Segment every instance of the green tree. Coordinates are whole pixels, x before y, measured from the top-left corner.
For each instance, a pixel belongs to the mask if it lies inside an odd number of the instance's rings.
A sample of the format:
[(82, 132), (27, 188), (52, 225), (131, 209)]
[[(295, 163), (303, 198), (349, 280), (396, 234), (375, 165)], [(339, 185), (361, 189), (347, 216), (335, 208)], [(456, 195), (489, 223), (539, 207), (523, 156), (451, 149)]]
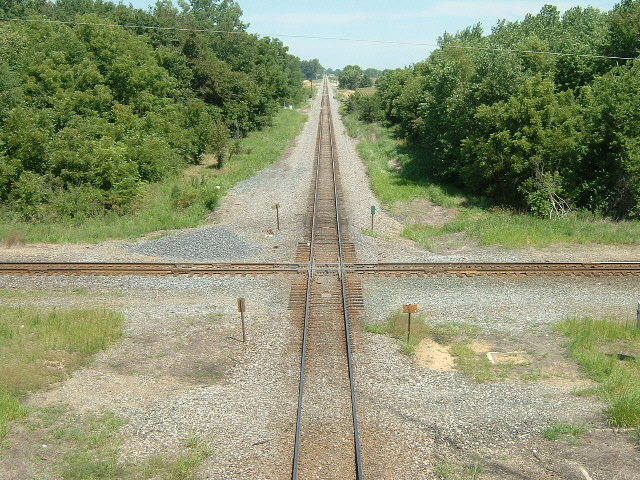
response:
[(343, 68), (338, 77), (339, 84), (340, 88), (349, 89), (354, 90), (360, 86), (361, 79), (363, 74), (362, 70), (359, 66), (355, 65), (348, 65)]
[(611, 13), (610, 24), (610, 37), (609, 44), (607, 48), (609, 55), (623, 57), (636, 57), (640, 56), (640, 0), (623, 0), (615, 6)]
[(323, 73), (324, 69), (317, 58), (310, 60), (303, 60), (300, 62), (301, 70), (306, 79), (310, 80), (314, 80)]
[(461, 143), (465, 164), (460, 171), (466, 186), (476, 193), (489, 195), (500, 200), (503, 204), (529, 208), (537, 213), (548, 215), (558, 205), (572, 199), (562, 197), (571, 191), (565, 179), (572, 174), (584, 155), (584, 130), (581, 109), (570, 92), (555, 93), (555, 86), (551, 79), (538, 75), (526, 81), (518, 94), (503, 102), (479, 106), (476, 113), (477, 129)]

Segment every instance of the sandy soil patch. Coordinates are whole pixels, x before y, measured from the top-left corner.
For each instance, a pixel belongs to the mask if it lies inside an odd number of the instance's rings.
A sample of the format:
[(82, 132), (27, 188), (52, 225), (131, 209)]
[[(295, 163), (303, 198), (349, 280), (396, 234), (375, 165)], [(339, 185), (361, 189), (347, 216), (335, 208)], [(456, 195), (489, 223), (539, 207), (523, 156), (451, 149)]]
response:
[(416, 347), (415, 354), (416, 361), (420, 364), (431, 370), (438, 370), (447, 371), (455, 369), (455, 358), (450, 352), (448, 347), (441, 345), (429, 338), (426, 338)]

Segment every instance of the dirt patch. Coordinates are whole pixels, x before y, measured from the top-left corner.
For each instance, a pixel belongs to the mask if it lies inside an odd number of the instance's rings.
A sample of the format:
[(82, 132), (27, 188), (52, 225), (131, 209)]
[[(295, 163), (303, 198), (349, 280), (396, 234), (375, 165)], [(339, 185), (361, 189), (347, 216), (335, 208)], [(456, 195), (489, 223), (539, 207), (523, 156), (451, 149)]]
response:
[(444, 370), (442, 371), (454, 370), (455, 366), (455, 358), (450, 352), (448, 347), (441, 345), (429, 338), (426, 338), (420, 342), (415, 351), (416, 361), (420, 364), (431, 370)]
[(427, 199), (418, 198), (407, 202), (396, 202), (393, 207), (393, 213), (400, 217), (401, 221), (407, 225), (420, 224), (432, 226), (436, 227), (441, 226), (454, 219), (458, 211), (458, 208), (446, 208), (435, 204)]

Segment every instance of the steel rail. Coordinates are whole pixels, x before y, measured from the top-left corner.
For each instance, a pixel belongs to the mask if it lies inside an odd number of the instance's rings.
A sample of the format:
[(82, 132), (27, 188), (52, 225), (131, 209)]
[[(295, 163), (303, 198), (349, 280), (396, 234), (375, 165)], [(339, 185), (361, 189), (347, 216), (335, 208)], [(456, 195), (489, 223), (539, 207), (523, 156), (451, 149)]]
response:
[(313, 260), (317, 206), (318, 196), (320, 154), (321, 150), (323, 102), (321, 102), (321, 108), (318, 126), (318, 130), (315, 155), (316, 156), (315, 169), (314, 197), (312, 215), (311, 235), (307, 279), (305, 302), (305, 310), (301, 358), (299, 381), (299, 388), (296, 427), (292, 471), (292, 480), (297, 480), (298, 470), (299, 451), (301, 434), (302, 412), (304, 381), (304, 374), (306, 363), (306, 357), (308, 333), (311, 286), (313, 271)]
[(332, 117), (329, 112), (329, 132), (331, 139), (331, 150), (334, 191), (338, 243), (339, 247), (339, 264), (344, 314), (345, 328), (345, 333), (351, 398), (355, 449), (356, 475), (358, 480), (362, 480), (362, 467), (358, 428), (353, 366), (350, 335), (349, 320), (345, 279), (345, 272), (339, 208), (339, 199), (337, 186), (336, 169), (335, 139), (334, 135)]
[[(313, 263), (313, 271), (317, 273), (329, 273), (336, 272), (365, 275), (478, 275), (613, 275), (640, 275), (640, 262), (515, 262), (421, 263), (347, 263), (342, 261), (334, 263)], [(304, 274), (310, 270), (310, 262), (296, 263), (142, 263), (116, 262), (0, 262), (0, 275), (156, 275), (160, 276), (173, 275), (235, 275)]]

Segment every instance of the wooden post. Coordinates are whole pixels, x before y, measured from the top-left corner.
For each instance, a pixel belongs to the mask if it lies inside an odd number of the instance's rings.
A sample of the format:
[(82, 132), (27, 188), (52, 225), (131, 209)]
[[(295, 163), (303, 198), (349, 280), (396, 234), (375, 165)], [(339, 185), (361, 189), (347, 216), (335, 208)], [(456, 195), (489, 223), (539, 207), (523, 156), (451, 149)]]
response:
[(238, 311), (239, 311), (241, 315), (242, 335), (242, 339), (243, 343), (246, 343), (245, 319), (245, 318), (244, 314), (246, 310), (246, 305), (245, 298), (238, 298)]
[(408, 315), (408, 325), (407, 338), (407, 342), (408, 344), (410, 339), (411, 321), (411, 314), (417, 312), (417, 304), (405, 304), (407, 305), (403, 305), (403, 313), (407, 313)]
[(279, 210), (280, 204), (278, 203), (275, 204), (271, 207), (276, 210), (277, 226), (277, 230), (280, 230), (279, 215)]

